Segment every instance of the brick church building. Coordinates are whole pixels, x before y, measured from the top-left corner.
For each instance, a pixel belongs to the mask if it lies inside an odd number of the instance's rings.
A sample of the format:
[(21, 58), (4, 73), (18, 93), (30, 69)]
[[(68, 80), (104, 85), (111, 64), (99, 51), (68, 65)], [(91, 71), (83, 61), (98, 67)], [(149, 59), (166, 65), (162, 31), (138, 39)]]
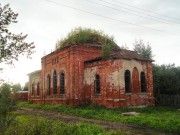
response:
[(28, 100), (34, 103), (38, 103), (43, 104), (43, 103), (56, 104), (64, 104), (75, 105), (89, 103), (87, 104), (92, 104), (103, 105), (107, 107), (112, 108), (124, 106), (149, 106), (154, 105), (153, 85), (152, 66), (152, 60), (141, 56), (136, 53), (136, 52), (128, 50), (115, 49), (111, 50), (110, 56), (105, 60), (101, 55), (101, 51), (102, 49), (100, 45), (92, 44), (72, 44), (57, 50), (45, 56), (41, 59), (42, 69), (29, 74), (29, 81)]

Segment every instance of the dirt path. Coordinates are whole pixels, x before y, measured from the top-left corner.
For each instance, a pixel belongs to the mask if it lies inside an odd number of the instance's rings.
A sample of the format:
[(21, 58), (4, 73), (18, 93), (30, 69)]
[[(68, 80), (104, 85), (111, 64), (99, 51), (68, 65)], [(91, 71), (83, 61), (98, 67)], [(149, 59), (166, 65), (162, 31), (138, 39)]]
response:
[(23, 114), (24, 115), (37, 116), (41, 116), (45, 117), (49, 119), (56, 120), (61, 120), (65, 122), (69, 122), (76, 123), (82, 121), (92, 123), (94, 123), (101, 126), (105, 129), (107, 130), (111, 129), (116, 130), (122, 130), (120, 129), (130, 130), (133, 134), (142, 135), (169, 135), (171, 134), (161, 133), (159, 132), (151, 129), (138, 126), (123, 124), (119, 122), (112, 122), (100, 120), (92, 119), (85, 118), (76, 116), (66, 115), (56, 112), (52, 111), (48, 111), (37, 109), (35, 109), (22, 107), (18, 109), (18, 112)]

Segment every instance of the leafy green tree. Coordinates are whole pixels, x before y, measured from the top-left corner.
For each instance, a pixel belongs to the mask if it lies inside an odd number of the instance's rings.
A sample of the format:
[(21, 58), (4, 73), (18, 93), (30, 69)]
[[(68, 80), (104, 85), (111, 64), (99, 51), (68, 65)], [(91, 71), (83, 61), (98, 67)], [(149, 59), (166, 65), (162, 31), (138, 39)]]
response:
[(0, 88), (0, 132), (3, 133), (12, 122), (15, 118), (15, 116), (10, 114), (10, 112), (11, 112), (16, 109), (16, 93), (12, 93), (11, 89), (11, 85), (10, 85), (6, 83), (4, 83)]
[(26, 54), (28, 58), (29, 58), (34, 51), (33, 51), (35, 47), (34, 44), (35, 43), (26, 43), (25, 40), (27, 36), (28, 35), (23, 35), (22, 33), (18, 34), (15, 34), (9, 31), (9, 25), (13, 23), (17, 23), (17, 18), (18, 14), (13, 12), (11, 8), (10, 9), (9, 4), (8, 4), (4, 6), (3, 7), (0, 3), (0, 62), (12, 63), (14, 59), (15, 60), (18, 60), (19, 55), (22, 54), (22, 55)]
[(180, 67), (175, 67), (175, 65), (174, 64), (171, 64), (167, 65), (154, 65), (153, 68), (153, 72), (154, 76), (153, 81), (154, 79), (154, 91), (156, 96), (157, 96), (158, 98), (159, 94), (163, 94), (174, 95), (179, 94), (180, 96)]
[(28, 82), (26, 82), (23, 90), (26, 91), (28, 91)]
[(15, 91), (21, 91), (22, 89), (21, 84), (20, 83), (16, 83), (18, 84), (14, 84), (12, 87), (12, 90)]
[(151, 58), (153, 58), (152, 49), (149, 43), (149, 41), (146, 45), (142, 39), (138, 41), (136, 39), (135, 42), (133, 44), (134, 48), (132, 49), (135, 51), (139, 54), (147, 58), (153, 59)]

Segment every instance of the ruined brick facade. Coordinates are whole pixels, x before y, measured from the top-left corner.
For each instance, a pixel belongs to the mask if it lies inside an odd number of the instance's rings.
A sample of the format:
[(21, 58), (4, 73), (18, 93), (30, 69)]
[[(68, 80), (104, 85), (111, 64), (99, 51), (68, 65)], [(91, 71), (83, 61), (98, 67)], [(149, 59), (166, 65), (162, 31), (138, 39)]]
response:
[(101, 54), (101, 47), (97, 45), (84, 45), (77, 44), (73, 45), (70, 45), (59, 50), (57, 50), (43, 57), (41, 61), (42, 65), (42, 69), (38, 71), (33, 72), (29, 74), (29, 90), (28, 97), (29, 101), (36, 103), (64, 104), (76, 105), (79, 104), (90, 103), (99, 105), (103, 105), (107, 107), (134, 106), (139, 106), (143, 105), (148, 106), (154, 105), (153, 87), (152, 72), (152, 61), (141, 56), (140, 56), (134, 52), (126, 50), (117, 50), (112, 53), (108, 59), (102, 59)]

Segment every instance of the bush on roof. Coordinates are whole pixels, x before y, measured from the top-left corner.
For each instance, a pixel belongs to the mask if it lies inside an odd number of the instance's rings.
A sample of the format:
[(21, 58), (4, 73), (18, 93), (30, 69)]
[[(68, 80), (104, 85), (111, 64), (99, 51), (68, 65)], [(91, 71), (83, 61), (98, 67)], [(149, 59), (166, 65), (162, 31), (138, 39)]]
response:
[(106, 45), (106, 44), (110, 45), (111, 48), (118, 48), (117, 44), (115, 42), (113, 37), (111, 35), (111, 37), (105, 34), (101, 31), (94, 30), (89, 28), (83, 28), (79, 27), (74, 29), (67, 35), (68, 36), (64, 38), (58, 41), (57, 41), (56, 45), (56, 49), (60, 48), (60, 49), (64, 47), (68, 46), (72, 44), (89, 44), (102, 45)]

